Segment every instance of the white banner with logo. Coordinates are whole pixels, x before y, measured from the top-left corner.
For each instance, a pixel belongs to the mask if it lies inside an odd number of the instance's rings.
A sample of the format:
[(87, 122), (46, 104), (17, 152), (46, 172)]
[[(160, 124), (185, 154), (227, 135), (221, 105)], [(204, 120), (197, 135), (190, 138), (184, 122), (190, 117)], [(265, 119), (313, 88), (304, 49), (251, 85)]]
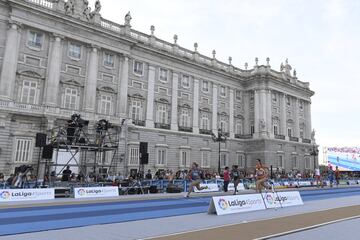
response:
[(222, 215), (236, 213), (253, 211), (260, 210), (264, 210), (265, 208), (264, 202), (262, 198), (261, 194), (247, 194), (245, 195), (233, 195), (213, 197), (211, 199), (208, 211), (209, 214), (214, 213), (218, 215)]
[(267, 208), (276, 208), (294, 206), (299, 205), (303, 205), (303, 201), (299, 192), (297, 191), (285, 191), (283, 192), (273, 192), (275, 193), (270, 192), (266, 193), (262, 193), (266, 207)]
[(52, 188), (45, 188), (41, 189), (0, 189), (0, 203), (3, 202), (19, 201), (40, 200), (50, 200), (55, 198), (55, 190)]
[[(243, 183), (239, 183), (237, 187), (237, 191), (244, 191), (245, 189), (244, 185)], [(229, 191), (233, 191), (235, 190), (234, 185), (234, 183), (229, 183), (228, 188)]]
[(200, 187), (204, 187), (206, 188), (202, 190), (198, 190), (195, 186), (194, 188), (194, 192), (201, 193), (212, 192), (216, 192), (220, 191), (219, 186), (215, 183), (209, 183), (205, 184), (201, 183), (200, 186)]
[(74, 197), (77, 198), (87, 198), (106, 197), (114, 197), (119, 196), (119, 191), (118, 187), (86, 187), (82, 188), (74, 188)]

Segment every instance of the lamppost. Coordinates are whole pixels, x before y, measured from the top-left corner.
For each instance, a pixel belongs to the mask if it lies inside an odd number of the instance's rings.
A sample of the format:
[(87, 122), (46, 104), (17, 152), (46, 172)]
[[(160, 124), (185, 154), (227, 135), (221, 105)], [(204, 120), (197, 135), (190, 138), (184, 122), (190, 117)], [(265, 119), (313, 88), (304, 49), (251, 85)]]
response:
[(314, 171), (315, 173), (316, 165), (316, 158), (318, 155), (319, 151), (317, 146), (315, 145), (313, 145), (312, 149), (310, 151), (310, 155), (313, 156), (314, 164)]
[(221, 167), (221, 142), (226, 142), (227, 138), (226, 134), (221, 131), (223, 130), (219, 128), (218, 130), (217, 137), (212, 131), (211, 136), (212, 134), (212, 139), (214, 142), (218, 142), (219, 144), (218, 155), (219, 153), (218, 158), (218, 172), (220, 175)]

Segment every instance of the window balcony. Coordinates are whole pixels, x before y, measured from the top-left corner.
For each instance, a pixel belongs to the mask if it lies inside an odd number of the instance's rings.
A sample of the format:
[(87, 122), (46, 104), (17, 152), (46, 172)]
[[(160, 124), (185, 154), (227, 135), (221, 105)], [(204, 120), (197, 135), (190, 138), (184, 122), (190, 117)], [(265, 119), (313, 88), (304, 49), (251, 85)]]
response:
[(192, 127), (178, 126), (178, 130), (184, 132), (193, 132), (193, 131)]
[(211, 130), (203, 129), (199, 129), (199, 133), (202, 134), (211, 135), (212, 133), (212, 131)]
[(275, 135), (275, 139), (285, 140), (285, 136), (283, 135)]
[(247, 135), (241, 134), (235, 134), (235, 138), (240, 139), (252, 139), (253, 135), (251, 134), (245, 134)]
[(133, 124), (139, 126), (145, 126), (145, 121), (141, 120), (132, 120)]
[(295, 142), (299, 142), (299, 138), (295, 137), (289, 137), (289, 140)]
[(311, 140), (309, 139), (302, 139), (303, 144), (304, 143), (306, 143), (310, 144), (311, 142)]
[(170, 130), (170, 124), (160, 123), (155, 123), (155, 128), (158, 128)]

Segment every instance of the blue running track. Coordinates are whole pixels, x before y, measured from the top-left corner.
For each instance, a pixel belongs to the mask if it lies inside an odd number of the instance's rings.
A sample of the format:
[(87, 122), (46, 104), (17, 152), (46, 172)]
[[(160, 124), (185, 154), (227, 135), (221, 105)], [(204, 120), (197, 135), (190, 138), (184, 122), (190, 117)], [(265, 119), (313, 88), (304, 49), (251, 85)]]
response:
[[(210, 197), (195, 197), (188, 199), (181, 198), (175, 199), (143, 200), (137, 201), (83, 204), (55, 206), (35, 207), (4, 209), (0, 209), (0, 236), (59, 229), (78, 227), (101, 224), (117, 223), (140, 220), (192, 214), (206, 212), (210, 201)], [(360, 186), (353, 188), (342, 188), (311, 190), (300, 191), (301, 195), (304, 201), (309, 201), (349, 196), (360, 195)]]

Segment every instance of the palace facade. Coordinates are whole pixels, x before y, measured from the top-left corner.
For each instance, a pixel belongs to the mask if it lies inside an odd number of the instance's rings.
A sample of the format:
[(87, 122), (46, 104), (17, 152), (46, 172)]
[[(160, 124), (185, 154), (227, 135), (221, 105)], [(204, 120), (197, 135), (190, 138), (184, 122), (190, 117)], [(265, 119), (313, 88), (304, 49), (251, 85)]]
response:
[[(203, 168), (217, 170), (219, 154), (222, 168), (236, 164), (245, 169), (253, 168), (258, 157), (267, 165), (288, 171), (294, 169), (302, 171), (314, 169), (314, 162), (310, 154), (315, 143), (311, 126), (311, 98), (314, 92), (309, 89), (309, 83), (300, 81), (286, 59), (279, 71), (271, 69), (269, 57), (262, 66), (256, 57), (254, 64), (248, 64), (242, 69), (232, 65), (230, 56), (228, 64), (217, 60), (215, 50), (210, 58), (198, 52), (196, 42), (192, 51), (179, 46), (176, 34), (172, 43), (156, 38), (154, 25), (150, 29), (150, 35), (131, 29), (131, 14), (126, 14), (122, 25), (104, 19), (100, 14), (101, 4), (97, 1), (94, 12), (89, 7), (87, 1), (79, 0), (66, 1), (26, 0), (0, 1), (0, 171), (7, 175), (14, 171), (15, 167), (24, 164), (37, 165), (39, 150), (35, 145), (35, 137), (37, 132), (46, 132), (65, 123), (73, 113), (78, 113), (92, 125), (101, 119), (107, 119), (115, 126), (121, 126), (119, 148), (115, 155), (116, 173), (139, 168), (139, 142), (148, 142), (149, 162), (145, 168), (154, 171), (158, 169), (171, 169), (176, 170), (188, 168), (194, 160)], [(228, 140), (220, 145), (212, 140), (212, 133), (217, 135), (220, 129)], [(99, 157), (98, 165), (109, 165), (113, 154), (107, 152), (105, 157)], [(86, 160), (82, 159), (92, 164), (93, 160), (90, 153)]]

